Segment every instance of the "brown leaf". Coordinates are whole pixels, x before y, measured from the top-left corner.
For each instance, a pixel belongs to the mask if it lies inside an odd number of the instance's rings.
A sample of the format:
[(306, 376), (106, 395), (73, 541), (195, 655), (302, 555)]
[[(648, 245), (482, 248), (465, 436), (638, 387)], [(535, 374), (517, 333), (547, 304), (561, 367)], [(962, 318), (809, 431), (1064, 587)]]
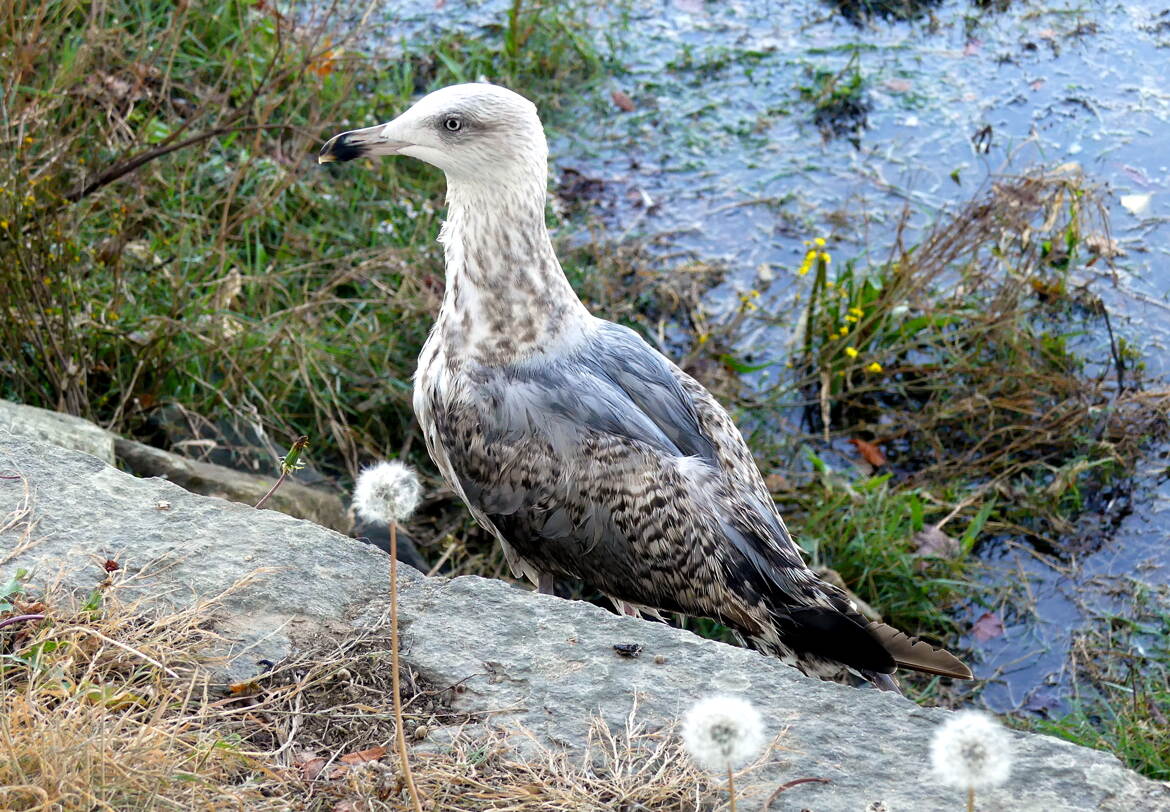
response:
[(902, 78), (892, 78), (883, 82), (883, 85), (892, 92), (897, 93), (904, 93), (910, 91), (912, 87), (912, 81)]
[(887, 464), (887, 460), (876, 444), (857, 438), (851, 438), (848, 442), (854, 445), (864, 460), (876, 468)]
[(617, 107), (626, 112), (635, 112), (636, 106), (632, 99), (626, 94), (618, 89), (611, 92), (611, 98)]
[(911, 541), (914, 546), (914, 556), (931, 556), (943, 558), (953, 558), (958, 556), (960, 551), (959, 542), (942, 531), (935, 525), (927, 525), (920, 531), (914, 534)]
[(312, 755), (311, 753), (304, 753), (302, 758), (297, 759), (294, 764), (300, 771), (305, 781), (312, 781), (316, 779), (324, 768), (327, 762), (325, 757)]
[(782, 474), (776, 473), (772, 473), (765, 477), (765, 484), (769, 491), (774, 494), (783, 492), (792, 491), (792, 484)]
[(340, 757), (339, 761), (344, 764), (351, 765), (372, 761), (377, 761), (387, 754), (387, 747), (379, 745), (359, 751), (349, 753)]
[(996, 615), (990, 612), (985, 612), (976, 620), (972, 628), (972, 634), (978, 642), (984, 642), (1003, 635), (1005, 631), (1004, 625), (1001, 619)]

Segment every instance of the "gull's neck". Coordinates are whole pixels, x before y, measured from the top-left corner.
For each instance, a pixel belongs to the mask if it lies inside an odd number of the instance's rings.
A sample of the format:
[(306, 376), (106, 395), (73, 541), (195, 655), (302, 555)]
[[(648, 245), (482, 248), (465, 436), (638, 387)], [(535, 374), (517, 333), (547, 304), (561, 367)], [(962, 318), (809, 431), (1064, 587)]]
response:
[(592, 318), (571, 287), (557, 259), (544, 221), (545, 175), (500, 185), (448, 179), (448, 213), (439, 238), (444, 247), (446, 267), (446, 289), (435, 329), (451, 354), (457, 352), (486, 365), (503, 365), (566, 350), (580, 339)]

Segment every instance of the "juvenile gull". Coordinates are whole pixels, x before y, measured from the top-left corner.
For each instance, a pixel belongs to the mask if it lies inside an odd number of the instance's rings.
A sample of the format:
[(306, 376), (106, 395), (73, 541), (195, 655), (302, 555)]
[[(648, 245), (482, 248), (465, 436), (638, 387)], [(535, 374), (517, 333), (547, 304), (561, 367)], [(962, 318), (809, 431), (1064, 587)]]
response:
[(407, 154), (446, 172), (448, 214), (439, 236), (445, 252), (446, 288), (437, 320), (422, 350), (415, 379), (414, 406), (431, 458), (480, 523), (499, 540), (511, 568), (548, 592), (555, 576), (582, 580), (622, 605), (713, 618), (731, 628), (750, 644), (814, 676), (834, 676), (846, 668), (884, 688), (897, 688), (890, 675), (897, 666), (968, 680), (972, 674), (950, 654), (861, 616), (844, 593), (811, 573), (794, 544), (738, 429), (709, 392), (629, 329), (592, 316), (571, 288), (558, 262), (545, 223), (547, 145), (535, 105), (513, 92), (490, 84), (461, 84), (432, 92), (390, 123), (336, 135), (320, 150), (320, 163), (369, 156)]

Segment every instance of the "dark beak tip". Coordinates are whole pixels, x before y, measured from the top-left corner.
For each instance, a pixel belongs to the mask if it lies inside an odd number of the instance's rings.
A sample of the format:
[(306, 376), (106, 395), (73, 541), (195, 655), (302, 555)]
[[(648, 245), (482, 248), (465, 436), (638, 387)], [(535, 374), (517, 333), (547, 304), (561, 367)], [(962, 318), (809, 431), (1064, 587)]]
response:
[(332, 138), (323, 145), (318, 157), (318, 163), (343, 162), (350, 161), (363, 156), (366, 152), (366, 147), (361, 144), (355, 144), (347, 137), (349, 133), (342, 133)]

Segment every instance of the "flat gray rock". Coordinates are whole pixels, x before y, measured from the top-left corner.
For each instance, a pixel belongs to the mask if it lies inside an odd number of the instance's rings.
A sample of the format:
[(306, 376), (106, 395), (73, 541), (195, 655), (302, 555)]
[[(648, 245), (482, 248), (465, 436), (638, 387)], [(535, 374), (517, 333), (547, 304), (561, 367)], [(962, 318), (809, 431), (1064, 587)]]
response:
[[(115, 451), (118, 461), (123, 468), (139, 476), (164, 478), (191, 492), (251, 505), (257, 504), (271, 488), (277, 476), (262, 476), (234, 470), (221, 465), (187, 458), (131, 440), (116, 438)], [(267, 501), (264, 507), (298, 518), (306, 519), (339, 532), (347, 533), (352, 523), (339, 496), (335, 493), (307, 486), (289, 478)]]
[[(617, 616), (588, 604), (539, 595), (481, 578), (426, 578), (403, 566), (400, 584), (405, 659), (435, 686), (463, 685), (454, 707), (508, 727), (526, 726), (550, 743), (580, 749), (591, 717), (599, 715), (620, 728), (636, 703), (637, 718), (652, 726), (666, 726), (695, 700), (715, 692), (741, 694), (763, 711), (771, 733), (780, 735), (769, 762), (749, 778), (744, 808), (755, 808), (774, 786), (799, 777), (828, 777), (830, 784), (803, 784), (781, 794), (771, 809), (860, 812), (879, 800), (890, 810), (956, 810), (965, 804), (962, 792), (936, 786), (928, 775), (927, 749), (932, 730), (949, 715), (888, 694), (818, 682), (763, 656), (649, 622)], [(36, 582), (56, 579), (78, 590), (89, 590), (106, 575), (100, 564), (109, 557), (122, 564), (124, 588), (173, 604), (188, 604), (219, 596), (251, 573), (255, 576), (222, 597), (215, 612), (217, 630), (232, 640), (226, 678), (237, 679), (259, 672), (258, 660), (276, 660), (319, 637), (385, 621), (387, 558), (382, 552), (312, 523), (189, 493), (166, 481), (136, 479), (87, 456), (23, 437), (0, 434), (0, 467), (22, 474), (32, 491), (33, 546), (13, 555), (25, 527), (15, 526), (0, 537), (0, 578), (20, 567), (33, 569)], [(1011, 733), (1017, 753), (1012, 779), (1004, 787), (979, 795), (979, 810), (1170, 810), (1170, 789), (1122, 767), (1114, 757), (1037, 734)], [(0, 516), (21, 507), (26, 488), (20, 480), (0, 480)], [(638, 658), (619, 657), (612, 647), (623, 642), (644, 646)]]
[(7, 432), (15, 435), (39, 440), (92, 455), (111, 465), (115, 463), (115, 435), (82, 418), (0, 399), (0, 433)]

